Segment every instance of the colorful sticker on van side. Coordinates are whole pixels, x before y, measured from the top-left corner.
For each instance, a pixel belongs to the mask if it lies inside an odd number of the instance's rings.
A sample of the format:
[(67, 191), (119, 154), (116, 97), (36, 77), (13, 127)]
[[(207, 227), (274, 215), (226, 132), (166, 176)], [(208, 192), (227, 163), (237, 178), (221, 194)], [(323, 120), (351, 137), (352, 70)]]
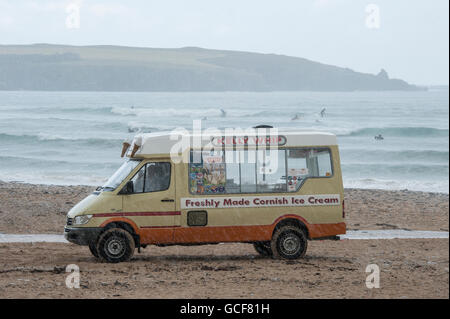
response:
[(190, 189), (191, 193), (196, 194), (211, 194), (224, 193), (226, 181), (225, 176), (225, 164), (212, 162), (213, 163), (195, 164), (191, 164), (189, 173), (190, 175)]

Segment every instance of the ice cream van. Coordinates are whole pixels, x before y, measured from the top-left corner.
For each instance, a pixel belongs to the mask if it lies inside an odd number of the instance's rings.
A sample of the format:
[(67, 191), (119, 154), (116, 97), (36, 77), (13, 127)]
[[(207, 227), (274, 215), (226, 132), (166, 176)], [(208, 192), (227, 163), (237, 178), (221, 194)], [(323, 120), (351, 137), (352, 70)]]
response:
[(335, 135), (328, 133), (306, 132), (270, 132), (266, 127), (262, 133), (259, 127), (255, 132), (213, 134), (205, 138), (202, 134), (183, 132), (174, 137), (174, 132), (139, 134), (132, 141), (123, 143), (122, 155), (125, 159), (122, 165), (108, 181), (71, 209), (68, 214), (64, 232), (66, 240), (79, 245), (87, 245), (94, 256), (108, 262), (128, 261), (136, 251), (149, 245), (161, 246), (174, 245), (194, 245), (236, 242), (252, 244), (258, 254), (284, 259), (295, 259), (303, 257), (307, 251), (308, 240), (321, 239), (335, 239), (346, 232), (343, 187), (338, 147)]

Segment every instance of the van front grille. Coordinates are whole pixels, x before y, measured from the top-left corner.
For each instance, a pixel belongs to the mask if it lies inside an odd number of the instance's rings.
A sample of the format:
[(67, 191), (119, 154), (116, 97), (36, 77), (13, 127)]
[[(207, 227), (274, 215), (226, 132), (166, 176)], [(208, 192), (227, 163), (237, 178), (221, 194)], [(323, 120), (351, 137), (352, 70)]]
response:
[(67, 225), (70, 226), (73, 224), (73, 218), (67, 218)]

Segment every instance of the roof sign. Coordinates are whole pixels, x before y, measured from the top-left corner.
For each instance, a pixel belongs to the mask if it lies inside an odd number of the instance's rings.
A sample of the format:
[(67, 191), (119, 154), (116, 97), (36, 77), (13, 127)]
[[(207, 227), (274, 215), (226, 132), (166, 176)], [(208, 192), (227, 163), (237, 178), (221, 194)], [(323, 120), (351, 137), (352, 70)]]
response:
[(229, 136), (213, 137), (211, 142), (215, 146), (256, 146), (260, 145), (265, 146), (280, 146), (285, 145), (287, 140), (285, 136), (279, 135), (269, 135), (267, 136)]

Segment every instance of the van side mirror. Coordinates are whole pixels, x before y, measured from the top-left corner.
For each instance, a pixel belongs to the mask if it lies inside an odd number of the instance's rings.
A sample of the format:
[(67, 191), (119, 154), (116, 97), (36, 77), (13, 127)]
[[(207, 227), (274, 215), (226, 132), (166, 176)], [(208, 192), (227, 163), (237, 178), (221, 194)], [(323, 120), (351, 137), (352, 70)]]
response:
[(134, 185), (132, 180), (128, 181), (121, 191), (120, 194), (130, 194), (134, 193)]

